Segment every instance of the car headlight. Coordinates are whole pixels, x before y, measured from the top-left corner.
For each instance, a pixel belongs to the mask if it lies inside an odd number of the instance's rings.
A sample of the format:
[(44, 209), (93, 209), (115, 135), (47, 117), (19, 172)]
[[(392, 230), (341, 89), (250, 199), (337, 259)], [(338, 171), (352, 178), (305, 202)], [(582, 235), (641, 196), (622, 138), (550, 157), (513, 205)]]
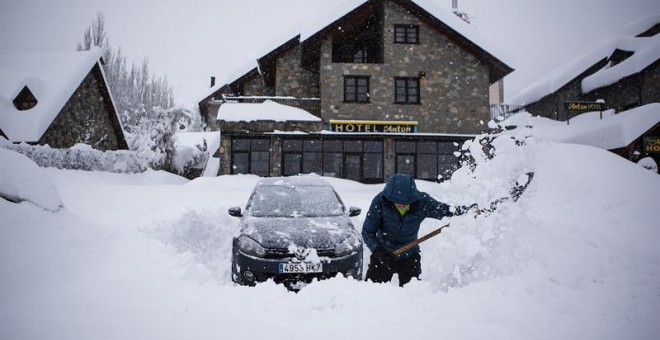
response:
[(242, 252), (251, 255), (259, 257), (263, 257), (266, 253), (264, 248), (260, 244), (248, 237), (244, 236), (240, 236), (238, 239), (238, 246)]
[(335, 249), (335, 256), (339, 257), (348, 255), (354, 252), (358, 248), (360, 244), (360, 240), (353, 234), (352, 234), (338, 245)]

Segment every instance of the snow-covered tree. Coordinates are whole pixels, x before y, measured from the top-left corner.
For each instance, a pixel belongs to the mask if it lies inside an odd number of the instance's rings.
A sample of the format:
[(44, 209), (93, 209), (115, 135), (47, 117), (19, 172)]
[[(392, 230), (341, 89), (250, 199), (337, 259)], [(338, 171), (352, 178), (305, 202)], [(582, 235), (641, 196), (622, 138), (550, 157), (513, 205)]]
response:
[(172, 162), (175, 150), (174, 139), (174, 135), (177, 130), (178, 111), (175, 109), (165, 110), (159, 107), (155, 107), (150, 110), (142, 110), (140, 117), (135, 127), (135, 131), (128, 134), (129, 147), (133, 150), (137, 151), (140, 156), (149, 160), (150, 167), (169, 171), (173, 171)]
[(167, 80), (166, 76), (156, 76), (150, 72), (148, 59), (144, 58), (140, 64), (132, 63), (129, 69), (127, 60), (120, 47), (116, 51), (112, 50), (105, 28), (105, 17), (99, 12), (93, 23), (85, 30), (82, 41), (77, 43), (77, 51), (89, 50), (93, 45), (102, 48), (105, 63), (104, 68), (108, 82), (111, 91), (123, 125), (129, 133), (138, 130), (137, 126), (145, 116), (158, 117), (158, 112), (149, 112), (159, 108), (165, 110), (171, 109), (175, 104), (173, 91)]
[[(93, 45), (102, 48), (105, 63), (104, 68), (109, 87), (114, 99), (123, 126), (127, 135), (129, 147), (143, 157), (149, 160), (150, 167), (178, 173), (182, 172), (181, 159), (175, 160), (175, 144), (174, 135), (176, 131), (201, 131), (201, 117), (187, 109), (175, 106), (173, 91), (169, 84), (166, 76), (157, 76), (150, 71), (148, 58), (144, 58), (140, 64), (133, 63), (129, 64), (120, 47), (113, 51), (110, 46), (109, 39), (105, 30), (105, 17), (99, 12), (93, 23), (85, 30), (82, 41), (78, 42), (77, 51), (89, 50)], [(186, 164), (190, 161), (184, 160)]]

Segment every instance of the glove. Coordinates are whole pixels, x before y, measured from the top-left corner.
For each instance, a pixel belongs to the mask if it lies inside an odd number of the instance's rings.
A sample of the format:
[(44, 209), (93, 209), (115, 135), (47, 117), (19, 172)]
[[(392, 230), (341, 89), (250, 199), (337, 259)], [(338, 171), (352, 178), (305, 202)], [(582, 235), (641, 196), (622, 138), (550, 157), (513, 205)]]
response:
[(374, 256), (377, 261), (383, 264), (391, 263), (392, 262), (396, 259), (396, 255), (383, 247), (378, 247), (373, 253)]

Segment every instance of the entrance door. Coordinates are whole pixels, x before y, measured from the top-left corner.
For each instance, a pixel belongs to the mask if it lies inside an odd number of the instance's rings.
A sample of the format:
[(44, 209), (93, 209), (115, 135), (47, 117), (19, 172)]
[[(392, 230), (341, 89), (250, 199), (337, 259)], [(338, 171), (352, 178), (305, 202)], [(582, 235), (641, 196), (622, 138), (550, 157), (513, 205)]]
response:
[(345, 175), (344, 178), (357, 181), (360, 181), (362, 177), (361, 154), (344, 154), (344, 171)]

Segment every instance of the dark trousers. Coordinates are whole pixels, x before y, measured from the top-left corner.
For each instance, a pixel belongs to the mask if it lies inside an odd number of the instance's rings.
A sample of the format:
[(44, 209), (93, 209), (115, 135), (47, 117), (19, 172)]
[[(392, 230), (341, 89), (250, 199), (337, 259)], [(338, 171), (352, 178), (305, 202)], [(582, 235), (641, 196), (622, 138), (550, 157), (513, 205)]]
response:
[(365, 279), (378, 283), (389, 282), (395, 273), (398, 274), (399, 284), (402, 288), (406, 283), (410, 282), (413, 277), (419, 279), (421, 272), (421, 257), (419, 253), (415, 253), (407, 258), (399, 260), (386, 260), (382, 264), (372, 253), (370, 260)]

